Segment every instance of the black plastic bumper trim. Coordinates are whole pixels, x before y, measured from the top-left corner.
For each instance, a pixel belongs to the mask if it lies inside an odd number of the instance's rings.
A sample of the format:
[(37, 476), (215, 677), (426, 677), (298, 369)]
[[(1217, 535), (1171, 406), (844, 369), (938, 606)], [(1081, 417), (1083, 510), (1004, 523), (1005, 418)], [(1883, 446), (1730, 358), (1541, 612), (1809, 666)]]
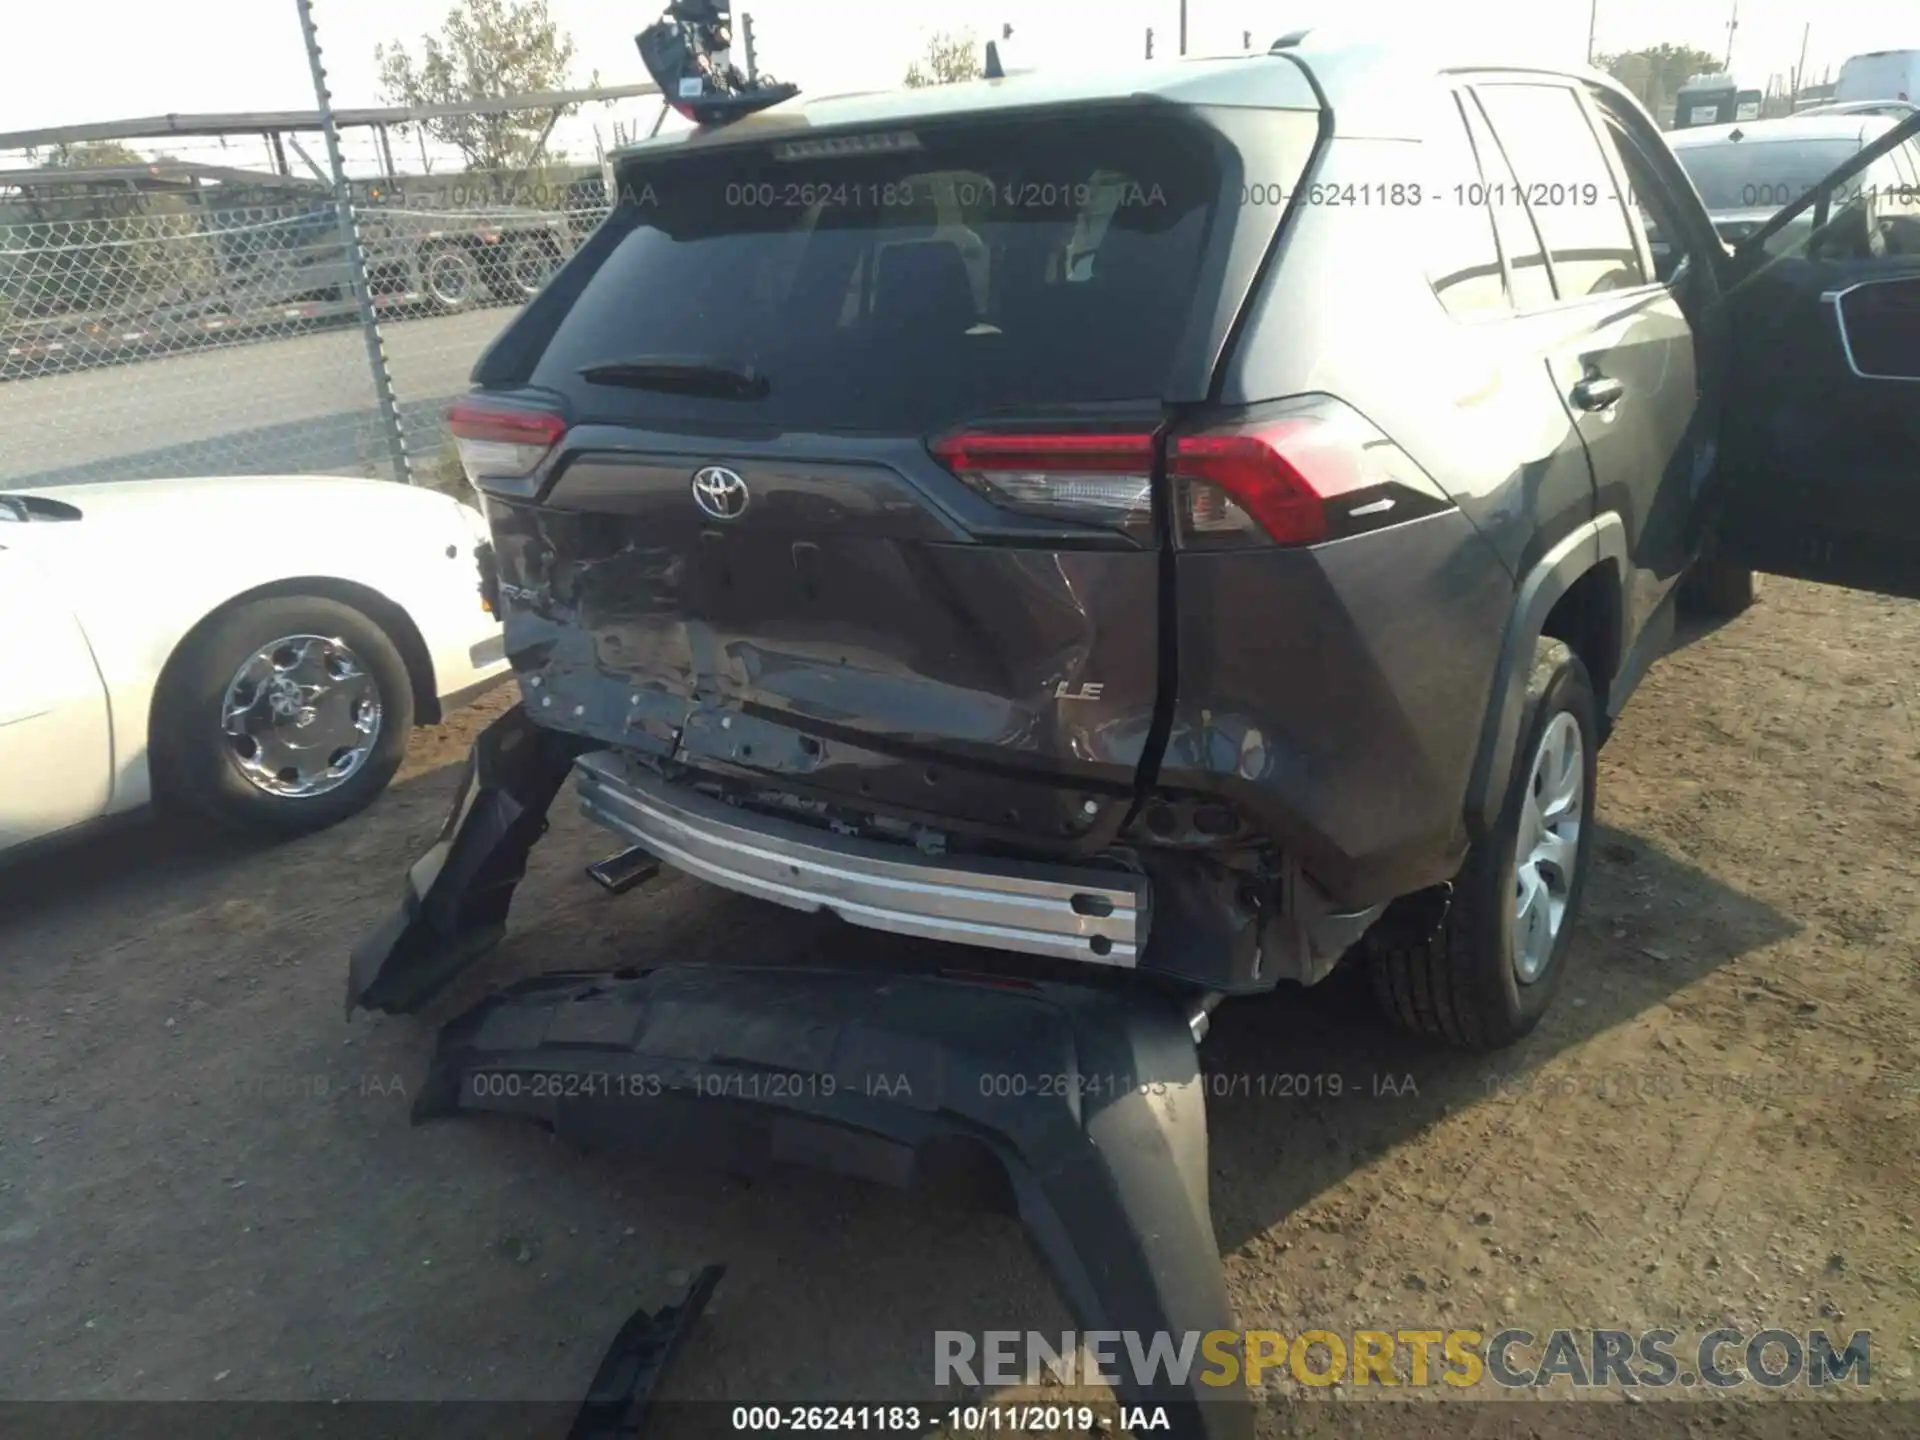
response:
[[(416, 1122), (467, 1111), (522, 1115), (576, 1141), (639, 1147), (746, 1174), (787, 1163), (808, 1166), (1011, 1211), (1019, 1217), (1083, 1329), (1154, 1335), (1235, 1329), (1209, 1210), (1204, 1090), (1189, 1020), (1177, 1006), (1124, 990), (829, 970), (687, 966), (640, 972), (544, 976), (488, 998), (446, 1026), (414, 1113)], [(1247, 1392), (1202, 1386), (1197, 1365), (1184, 1385), (1130, 1378), (1115, 1387), (1124, 1405), (1166, 1406), (1176, 1434), (1200, 1440), (1240, 1440), (1254, 1433)]]

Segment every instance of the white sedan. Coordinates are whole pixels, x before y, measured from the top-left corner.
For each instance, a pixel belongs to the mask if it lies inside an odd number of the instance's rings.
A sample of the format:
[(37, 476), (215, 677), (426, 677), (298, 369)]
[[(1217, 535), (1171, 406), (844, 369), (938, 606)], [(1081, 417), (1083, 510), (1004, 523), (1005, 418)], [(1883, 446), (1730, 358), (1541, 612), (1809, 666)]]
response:
[(476, 552), (488, 536), (475, 510), (434, 492), (386, 482), (336, 477), (278, 476), (109, 482), (0, 493), (0, 855), (159, 799), (231, 826), (289, 834), (322, 828), (364, 808), (385, 788), (402, 762), (411, 726), (436, 721), (507, 674), (501, 628), (479, 597)]

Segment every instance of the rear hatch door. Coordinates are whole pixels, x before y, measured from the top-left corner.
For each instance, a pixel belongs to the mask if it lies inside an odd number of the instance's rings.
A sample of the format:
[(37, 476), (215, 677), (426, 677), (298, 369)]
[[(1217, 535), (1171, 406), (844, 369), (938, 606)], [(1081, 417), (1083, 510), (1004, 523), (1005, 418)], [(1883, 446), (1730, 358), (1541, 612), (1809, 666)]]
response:
[(1280, 217), (1281, 205), (1241, 204), (1256, 179), (1281, 195), (1311, 157), (1318, 115), (1135, 102), (1055, 113), (974, 116), (794, 141), (750, 141), (627, 161), (613, 217), (483, 360), (464, 435), (487, 445), (487, 407), (548, 407), (559, 437), (531, 475), (486, 474), (511, 648), (522, 668), (546, 666), (552, 722), (752, 775), (889, 811), (1073, 843), (1119, 824), (1165, 703), (1161, 620), (1170, 601), (1158, 435), (1178, 405), (1201, 400)]

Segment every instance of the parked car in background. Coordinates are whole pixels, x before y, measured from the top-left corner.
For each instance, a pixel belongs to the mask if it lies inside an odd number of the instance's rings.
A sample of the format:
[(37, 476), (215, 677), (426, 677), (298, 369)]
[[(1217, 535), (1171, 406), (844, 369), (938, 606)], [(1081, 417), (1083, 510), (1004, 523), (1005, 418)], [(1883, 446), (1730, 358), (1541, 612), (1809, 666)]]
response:
[(1869, 100), (1867, 101), (1833, 102), (1807, 106), (1796, 111), (1796, 115), (1885, 115), (1897, 120), (1902, 119), (1920, 109), (1920, 105), (1904, 100)]
[[(1724, 240), (1737, 244), (1766, 223), (1781, 207), (1809, 195), (1828, 173), (1901, 124), (1898, 116), (1837, 109), (1776, 119), (1677, 131), (1667, 137)], [(1836, 209), (1846, 211), (1858, 229), (1858, 243), (1900, 254), (1920, 254), (1920, 142), (1908, 140), (1871, 164), (1836, 197)], [(1769, 244), (1776, 254), (1803, 243), (1816, 217), (1809, 211), (1795, 224), (1783, 228)]]
[(315, 475), (76, 484), (43, 491), (0, 491), (0, 766), (0, 856), (159, 800), (229, 825), (285, 834), (320, 829), (362, 809), (384, 789), (400, 765), (412, 725), (433, 723), (506, 675), (500, 626), (479, 597), (476, 550), (486, 531), (477, 511), (439, 494), (386, 482)]

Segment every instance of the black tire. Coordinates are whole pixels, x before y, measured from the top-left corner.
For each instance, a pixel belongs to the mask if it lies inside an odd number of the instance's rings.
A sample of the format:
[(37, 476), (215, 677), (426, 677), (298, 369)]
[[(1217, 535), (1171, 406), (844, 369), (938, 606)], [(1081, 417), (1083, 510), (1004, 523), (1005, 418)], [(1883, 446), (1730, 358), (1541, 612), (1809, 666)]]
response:
[[(341, 602), (321, 597), (289, 596), (250, 601), (215, 616), (193, 635), (169, 663), (156, 696), (149, 750), (157, 799), (170, 809), (183, 809), (225, 828), (284, 835), (302, 834), (329, 827), (367, 807), (387, 786), (403, 761), (414, 716), (414, 692), (405, 662), (389, 634), (365, 614)], [(326, 793), (292, 796), (270, 794), (243, 774), (236, 745), (223, 733), (221, 715), (228, 687), (247, 659), (280, 638), (311, 635), (340, 640), (352, 652), (375, 687), (382, 712), (379, 729), (358, 768)]]
[(1716, 558), (1704, 558), (1691, 568), (1681, 582), (1678, 605), (1683, 613), (1708, 618), (1733, 618), (1751, 608), (1757, 598), (1758, 586), (1757, 576), (1752, 569), (1729, 564)]
[(438, 312), (447, 314), (458, 313), (472, 308), (477, 304), (484, 286), (480, 266), (471, 254), (462, 246), (442, 244), (430, 247), (422, 254), (420, 261), (421, 286), (429, 301)]
[[(1496, 826), (1470, 853), (1453, 885), (1450, 903), (1438, 927), (1412, 925), (1390, 913), (1369, 945), (1372, 978), (1377, 998), (1390, 1018), (1403, 1029), (1465, 1050), (1489, 1051), (1515, 1042), (1536, 1026), (1560, 985), (1588, 871), (1594, 826), (1595, 761), (1600, 728), (1593, 686), (1582, 662), (1559, 640), (1541, 640), (1537, 645), (1514, 767)], [(1516, 973), (1509, 920), (1514, 903), (1516, 850), (1536, 753), (1549, 726), (1559, 715), (1571, 715), (1582, 740), (1581, 814), (1563, 920), (1536, 978), (1523, 985)]]

